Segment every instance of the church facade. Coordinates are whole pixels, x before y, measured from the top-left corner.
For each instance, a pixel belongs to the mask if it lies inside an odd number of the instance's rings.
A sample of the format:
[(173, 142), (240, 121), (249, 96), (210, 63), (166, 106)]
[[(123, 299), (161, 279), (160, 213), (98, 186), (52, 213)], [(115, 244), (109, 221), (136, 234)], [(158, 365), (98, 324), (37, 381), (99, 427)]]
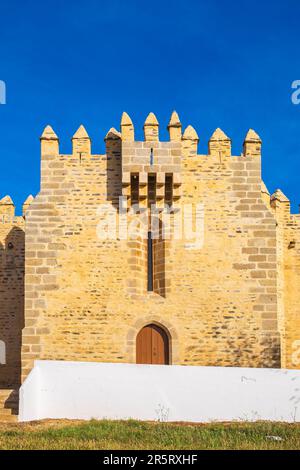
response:
[(212, 134), (206, 155), (198, 155), (198, 135), (191, 125), (183, 131), (178, 115), (173, 112), (168, 127), (170, 139), (166, 142), (159, 141), (159, 122), (151, 112), (144, 123), (144, 141), (135, 140), (133, 123), (127, 114), (123, 113), (120, 132), (112, 128), (105, 137), (106, 155), (92, 154), (90, 137), (81, 125), (72, 140), (72, 155), (61, 154), (58, 136), (48, 125), (41, 137), (41, 187), (38, 196), (28, 198), (24, 205), (23, 217), (14, 217), (14, 204), (8, 196), (0, 200), (0, 402), (16, 402), (17, 390), (32, 368), (34, 359), (240, 367), (300, 368), (300, 214), (291, 214), (289, 199), (279, 190), (270, 195), (261, 178), (261, 139), (252, 129), (247, 133), (240, 156), (232, 156), (230, 139), (219, 128)]

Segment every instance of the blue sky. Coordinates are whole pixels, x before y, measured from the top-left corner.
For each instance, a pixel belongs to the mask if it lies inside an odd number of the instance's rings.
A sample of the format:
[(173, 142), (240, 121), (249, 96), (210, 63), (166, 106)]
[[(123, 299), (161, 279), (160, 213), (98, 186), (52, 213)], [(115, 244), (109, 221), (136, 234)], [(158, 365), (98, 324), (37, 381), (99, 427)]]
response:
[(39, 137), (46, 124), (51, 124), (61, 140), (61, 153), (69, 153), (71, 148), (70, 138), (82, 122), (93, 140), (93, 153), (104, 153), (104, 136), (110, 127), (119, 127), (122, 111), (127, 111), (133, 119), (138, 139), (142, 137), (142, 128), (145, 118), (150, 111), (155, 112), (161, 125), (160, 133), (162, 140), (167, 140), (166, 126), (172, 110), (176, 109), (184, 126), (192, 124), (200, 136), (199, 153), (206, 153), (208, 140), (215, 128), (220, 127), (233, 139), (233, 154), (240, 154), (244, 137), (248, 128), (254, 128), (263, 138), (263, 177), (270, 191), (281, 188), (292, 201), (293, 211), (297, 213), (300, 200), (300, 107), (291, 103), (291, 83), (300, 78), (299, 27), (300, 3), (292, 0), (280, 1), (226, 1), (222, 0), (193, 1), (108, 1), (84, 0), (40, 2), (11, 0), (0, 2), (0, 79), (7, 83), (7, 105), (0, 105), (0, 196), (11, 194), (20, 214), (22, 203), (29, 193), (37, 194), (39, 188), (40, 154)]

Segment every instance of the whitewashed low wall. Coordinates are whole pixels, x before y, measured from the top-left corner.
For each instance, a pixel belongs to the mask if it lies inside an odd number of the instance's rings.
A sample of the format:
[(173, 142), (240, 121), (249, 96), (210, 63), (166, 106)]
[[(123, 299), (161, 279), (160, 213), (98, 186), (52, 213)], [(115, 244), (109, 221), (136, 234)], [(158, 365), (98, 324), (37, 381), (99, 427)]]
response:
[(265, 420), (291, 422), (300, 422), (300, 371), (290, 370), (173, 366), (158, 366), (127, 364), (89, 363), (54, 361), (36, 361), (34, 369), (21, 387), (20, 396), (20, 422), (47, 418), (88, 419), (127, 419), (200, 422), (244, 420), (250, 421)]

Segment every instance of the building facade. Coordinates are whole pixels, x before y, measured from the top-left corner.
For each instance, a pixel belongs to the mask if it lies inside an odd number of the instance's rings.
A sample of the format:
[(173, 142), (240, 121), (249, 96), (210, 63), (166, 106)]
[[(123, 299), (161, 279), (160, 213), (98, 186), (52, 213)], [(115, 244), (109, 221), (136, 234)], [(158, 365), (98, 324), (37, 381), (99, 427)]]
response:
[(261, 178), (261, 140), (253, 130), (248, 131), (240, 156), (232, 156), (230, 139), (218, 128), (209, 140), (208, 155), (198, 155), (198, 135), (190, 125), (183, 133), (178, 116), (174, 111), (168, 126), (170, 141), (159, 141), (159, 124), (154, 114), (150, 113), (144, 124), (144, 141), (135, 141), (133, 123), (125, 112), (122, 117), (120, 132), (112, 128), (105, 137), (106, 155), (92, 154), (90, 137), (82, 125), (72, 138), (72, 155), (61, 154), (57, 136), (49, 125), (41, 137), (41, 187), (38, 196), (28, 198), (24, 205), (23, 217), (14, 217), (14, 204), (8, 196), (0, 200), (0, 400), (6, 403), (15, 402), (19, 385), (31, 370), (35, 359), (83, 361), (249, 367), (300, 368), (300, 214), (291, 214), (289, 201), (279, 189), (271, 196)]

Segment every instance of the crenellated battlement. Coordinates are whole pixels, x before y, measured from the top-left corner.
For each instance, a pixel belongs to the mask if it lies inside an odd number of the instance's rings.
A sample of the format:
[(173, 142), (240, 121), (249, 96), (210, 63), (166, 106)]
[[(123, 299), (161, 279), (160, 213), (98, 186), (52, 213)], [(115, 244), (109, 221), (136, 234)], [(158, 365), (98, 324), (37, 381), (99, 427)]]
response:
[(23, 219), (27, 210), (34, 199), (32, 195), (28, 196), (26, 200), (23, 205), (23, 217), (17, 216), (15, 214), (15, 205), (10, 196), (8, 195), (7, 195), (1, 199), (0, 202), (0, 223), (3, 224), (19, 224)]
[(264, 182), (262, 182), (261, 191), (263, 200), (268, 208), (273, 212), (277, 219), (284, 223), (288, 223), (292, 216), (296, 221), (300, 216), (300, 214), (291, 214), (291, 203), (287, 196), (278, 188), (272, 195), (268, 190)]
[[(167, 128), (169, 135), (169, 143), (180, 143), (183, 148), (188, 148), (191, 152), (191, 154), (198, 155), (198, 148), (199, 138), (197, 133), (193, 126), (188, 125), (182, 133), (182, 126), (178, 114), (175, 110), (171, 116)], [(135, 140), (135, 131), (133, 121), (127, 113), (123, 112), (120, 125), (120, 132), (112, 127), (107, 133), (104, 138), (105, 142), (112, 140), (119, 140), (123, 142), (142, 142)], [(231, 152), (231, 139), (218, 127), (213, 133), (208, 143), (208, 151), (207, 155), (229, 157), (233, 156)], [(93, 155), (91, 145), (91, 140), (84, 126), (80, 126), (71, 139), (72, 143), (72, 155), (82, 156)], [(59, 143), (59, 138), (49, 124), (40, 136), (42, 156), (64, 155), (60, 152)], [(144, 148), (155, 148), (159, 142), (168, 144), (159, 140), (159, 123), (154, 113), (150, 112), (146, 119), (143, 127), (144, 131), (144, 142), (149, 144)], [(259, 156), (261, 153), (261, 146), (262, 142), (259, 136), (254, 130), (250, 129), (247, 134), (243, 143), (241, 156)]]
[(15, 217), (15, 206), (10, 196), (7, 195), (1, 199), (0, 202), (0, 221), (3, 223), (10, 221)]
[[(90, 172), (106, 169), (104, 162), (110, 159), (111, 163), (106, 165), (107, 178), (111, 177), (113, 171), (115, 179), (120, 178), (120, 192), (114, 196), (122, 195), (127, 198), (129, 207), (133, 200), (133, 193), (138, 193), (137, 201), (142, 209), (149, 205), (149, 187), (154, 184), (157, 206), (162, 208), (167, 201), (166, 193), (170, 194), (174, 206), (178, 205), (183, 192), (182, 183), (201, 171), (201, 165), (208, 165), (223, 166), (221, 172), (231, 164), (252, 160), (257, 163), (255, 170), (260, 171), (260, 161), (262, 144), (261, 137), (251, 128), (247, 133), (243, 143), (241, 155), (237, 156), (232, 155), (232, 140), (219, 127), (214, 131), (208, 142), (208, 153), (203, 155), (198, 154), (199, 137), (194, 127), (188, 125), (184, 130), (177, 112), (173, 110), (167, 128), (169, 135), (169, 141), (159, 141), (159, 122), (154, 113), (150, 112), (144, 123), (144, 140), (135, 140), (135, 129), (132, 119), (125, 111), (121, 116), (120, 131), (112, 127), (104, 137), (106, 148), (106, 154), (102, 155), (92, 153), (92, 142), (85, 128), (82, 124), (72, 137), (72, 151), (70, 155), (61, 153), (58, 136), (50, 125), (46, 126), (40, 138), (42, 162), (41, 167), (41, 189), (49, 191), (63, 179), (61, 175), (69, 176), (63, 169), (79, 165), (84, 168), (88, 165)], [(290, 213), (290, 202), (277, 191), (271, 196), (264, 184), (261, 192), (262, 198), (269, 209), (278, 214), (281, 208)], [(11, 221), (15, 216), (15, 207), (11, 197), (7, 196), (0, 201), (0, 221)], [(23, 216), (34, 199), (32, 195), (23, 203)]]
[(163, 208), (166, 203), (171, 203), (173, 207), (180, 205), (180, 200), (183, 193), (183, 181), (201, 172), (200, 162), (215, 165), (218, 170), (220, 164), (228, 166), (232, 163), (254, 159), (260, 172), (261, 139), (254, 130), (249, 130), (244, 140), (242, 154), (236, 157), (232, 155), (231, 139), (219, 128), (214, 131), (208, 143), (208, 155), (198, 155), (198, 148), (199, 138), (195, 129), (189, 124), (182, 132), (182, 125), (176, 110), (171, 115), (167, 128), (169, 135), (169, 141), (161, 141), (159, 137), (159, 122), (154, 113), (150, 112), (144, 123), (144, 140), (135, 140), (135, 129), (132, 119), (125, 111), (121, 116), (120, 131), (114, 128), (109, 129), (105, 137), (106, 151), (105, 155), (92, 154), (92, 145), (91, 140), (85, 128), (81, 125), (72, 138), (72, 155), (60, 154), (59, 139), (50, 125), (46, 127), (41, 137), (42, 169), (41, 188), (48, 191), (54, 188), (58, 183), (64, 173), (64, 168), (80, 166), (83, 170), (89, 168), (89, 172), (101, 170), (101, 162), (110, 161), (106, 168), (108, 179), (114, 176), (115, 184), (114, 197), (123, 195), (128, 200), (128, 206), (137, 203), (140, 208), (148, 208), (151, 194), (155, 194), (155, 203), (158, 208)]

